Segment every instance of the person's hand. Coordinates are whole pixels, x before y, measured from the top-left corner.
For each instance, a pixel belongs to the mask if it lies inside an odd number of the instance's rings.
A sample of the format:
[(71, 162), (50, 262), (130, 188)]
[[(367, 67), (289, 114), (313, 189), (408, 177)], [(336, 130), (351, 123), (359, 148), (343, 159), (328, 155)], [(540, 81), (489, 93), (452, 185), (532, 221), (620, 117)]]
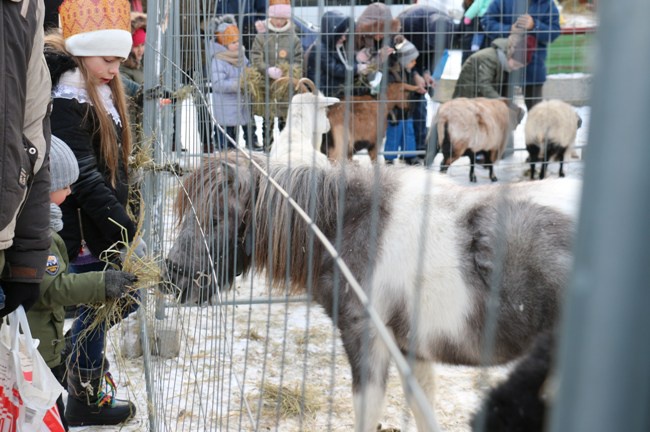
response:
[(366, 75), (369, 71), (368, 70), (368, 65), (365, 63), (360, 63), (358, 64), (357, 65), (357, 73), (362, 75)]
[(364, 48), (357, 52), (356, 57), (357, 62), (362, 63), (368, 63), (370, 59), (370, 55), (367, 49)]
[(534, 28), (534, 21), (532, 17), (530, 15), (526, 14), (527, 15), (523, 15), (519, 16), (513, 26), (513, 27), (524, 30), (530, 30)]
[(268, 76), (273, 79), (279, 79), (281, 76), (282, 78), (282, 70), (279, 68), (274, 66), (268, 68), (267, 71)]
[(5, 297), (4, 302), (4, 308), (0, 309), (0, 317), (4, 317), (14, 311), (19, 305), (23, 305), (25, 311), (29, 310), (39, 297), (40, 293), (40, 287), (39, 283), (4, 281), (2, 283), (2, 288)]
[(130, 289), (132, 289), (137, 281), (137, 276), (128, 272), (112, 270), (108, 270), (104, 273), (105, 285), (105, 295), (107, 299), (117, 299), (128, 293)]
[(416, 73), (414, 75), (413, 73), (414, 84), (418, 87), (417, 92), (418, 93), (422, 94), (426, 93), (426, 89), (427, 85), (425, 80), (424, 77)]
[[(147, 252), (147, 246), (142, 238), (138, 238), (136, 244), (131, 246), (132, 249), (130, 253), (140, 259), (144, 258)], [(122, 263), (126, 262), (128, 251), (126, 247), (122, 247), (119, 249), (120, 255), (120, 259)]]
[(426, 87), (435, 87), (435, 81), (429, 71), (425, 71), (423, 75), (424, 81), (425, 81)]

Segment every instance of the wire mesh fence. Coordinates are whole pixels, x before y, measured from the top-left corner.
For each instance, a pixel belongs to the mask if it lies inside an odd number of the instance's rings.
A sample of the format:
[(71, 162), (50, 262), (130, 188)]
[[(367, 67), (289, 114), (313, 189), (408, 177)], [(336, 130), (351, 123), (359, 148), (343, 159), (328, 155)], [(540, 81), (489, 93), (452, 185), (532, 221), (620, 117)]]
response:
[[(484, 30), (485, 46), (464, 45), (475, 32), (464, 19), (464, 2), (431, 2), (414, 6), (396, 2), (364, 16), (368, 4), (238, 2), (238, 10), (227, 10), (222, 2), (172, 0), (148, 4), (145, 82), (143, 137), (153, 162), (144, 168), (145, 233), (161, 268), (162, 286), (144, 298), (138, 321), (122, 324), (119, 352), (126, 356), (133, 345), (142, 346), (143, 361), (129, 360), (121, 366), (141, 410), (135, 428), (154, 430), (377, 430), (443, 430), (450, 431), (489, 430), (489, 411), (471, 422), (492, 388), (505, 380), (536, 341), (536, 334), (556, 328), (571, 269), (572, 250), (591, 112), (589, 96), (596, 17), (592, 8), (578, 1), (561, 2), (562, 14), (548, 1), (544, 12), (528, 11), (522, 2), (512, 2), (523, 11), (495, 16), (511, 30), (517, 16), (530, 12), (536, 22), (529, 30), (540, 42), (533, 55), (541, 56), (546, 81), (509, 72), (507, 44), (495, 48), (490, 30)], [(517, 121), (504, 119), (502, 149), (480, 148), (488, 139), (480, 128), (470, 134), (479, 147), (457, 150), (451, 130), (440, 129), (437, 112), (463, 84), (478, 96), (482, 81), (458, 81), (470, 55), (493, 56), (500, 71), (487, 84), (525, 115)], [(567, 176), (562, 180), (530, 180), (532, 156), (526, 126), (533, 104), (547, 98), (566, 100), (582, 123), (570, 143), (543, 141), (542, 160), (555, 146), (567, 145), (563, 170), (558, 162), (547, 165), (546, 177)], [(493, 128), (500, 122), (482, 107), (477, 115)], [(417, 48), (415, 66), (401, 48), (408, 47), (400, 35)], [(285, 26), (295, 29), (289, 46), (277, 36)], [(279, 15), (288, 14), (284, 22), (269, 19), (271, 7)], [(340, 77), (328, 62), (334, 57), (342, 73)], [(224, 12), (235, 13), (232, 21), (222, 18)], [(146, 336), (130, 343), (135, 332)], [(424, 16), (422, 30), (413, 24)]]

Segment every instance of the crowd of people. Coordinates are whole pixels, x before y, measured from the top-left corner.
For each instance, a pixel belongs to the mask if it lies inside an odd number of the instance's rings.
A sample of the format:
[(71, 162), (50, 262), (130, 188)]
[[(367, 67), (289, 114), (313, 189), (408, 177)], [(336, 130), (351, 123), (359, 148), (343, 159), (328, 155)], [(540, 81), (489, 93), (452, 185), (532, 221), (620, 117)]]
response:
[[(148, 248), (136, 232), (138, 222), (128, 208), (129, 186), (129, 155), (142, 139), (143, 58), (146, 44), (146, 18), (141, 1), (116, 0), (111, 8), (96, 8), (91, 0), (48, 1), (49, 11), (41, 0), (2, 1), (3, 58), (0, 62), (0, 91), (8, 104), (2, 105), (0, 172), (0, 316), (4, 317), (21, 305), (26, 309), (35, 335), (42, 340), (38, 350), (69, 393), (66, 407), (59, 399), (62, 416), (71, 425), (120, 424), (135, 414), (133, 402), (116, 400), (103, 383), (113, 386), (105, 353), (105, 334), (112, 322), (97, 323), (95, 308), (86, 305), (110, 300), (124, 302), (124, 317), (137, 308), (136, 276), (121, 270), (127, 246), (137, 257), (145, 257)], [(408, 120), (411, 143), (395, 146), (417, 150), (403, 157), (407, 164), (422, 164), (426, 148), (426, 95), (435, 85), (434, 71), (445, 48), (460, 47), (467, 53), (453, 97), (511, 98), (513, 85), (521, 86), (528, 109), (541, 100), (541, 90), (546, 77), (546, 48), (559, 34), (559, 14), (553, 0), (508, 0), (484, 1), (471, 11), (471, 1), (465, 1), (467, 13), (460, 25), (434, 7), (414, 5), (395, 17), (384, 3), (369, 4), (357, 19), (333, 10), (322, 15), (318, 39), (305, 50), (293, 27), (290, 0), (245, 2), (249, 10), (239, 10), (239, 1), (219, 1), (218, 16), (195, 28), (183, 20), (188, 35), (207, 34), (208, 46), (183, 46), (183, 65), (190, 77), (205, 74), (211, 78), (212, 110), (218, 129), (204, 104), (197, 111), (204, 152), (226, 149), (238, 141), (240, 126), (248, 148), (258, 148), (249, 92), (241, 85), (248, 67), (263, 76), (264, 95), (281, 79), (309, 77), (326, 96), (338, 97), (365, 92), (376, 95), (388, 82), (409, 82), (419, 89), (412, 94), (407, 112), (390, 113), (396, 122)], [(273, 124), (285, 127), (287, 101), (273, 100), (277, 106), (263, 120), (261, 149), (270, 150)], [(76, 306), (75, 318), (69, 337), (63, 334), (64, 306)], [(123, 244), (120, 254), (114, 245)]]

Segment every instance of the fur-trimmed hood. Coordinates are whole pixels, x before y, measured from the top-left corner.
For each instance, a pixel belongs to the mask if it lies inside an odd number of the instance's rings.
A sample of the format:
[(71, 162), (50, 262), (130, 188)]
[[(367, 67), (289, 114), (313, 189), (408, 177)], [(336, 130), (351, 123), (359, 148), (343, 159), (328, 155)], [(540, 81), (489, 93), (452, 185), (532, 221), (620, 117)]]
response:
[(141, 28), (142, 29), (146, 31), (146, 25), (147, 15), (143, 13), (139, 12), (131, 12), (131, 33), (132, 33)]
[(66, 72), (71, 71), (78, 67), (73, 57), (46, 45), (44, 52), (44, 54), (50, 73), (52, 83), (52, 87), (55, 87), (58, 83), (62, 75)]

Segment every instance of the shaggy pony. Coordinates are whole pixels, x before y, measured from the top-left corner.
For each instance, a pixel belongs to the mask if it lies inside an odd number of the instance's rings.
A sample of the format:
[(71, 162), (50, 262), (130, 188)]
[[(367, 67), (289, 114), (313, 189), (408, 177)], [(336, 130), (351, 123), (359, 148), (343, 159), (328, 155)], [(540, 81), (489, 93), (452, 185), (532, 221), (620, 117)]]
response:
[[(472, 365), (505, 363), (522, 354), (538, 333), (555, 325), (572, 262), (573, 219), (580, 183), (565, 179), (476, 187), (458, 186), (439, 173), (411, 168), (345, 165), (322, 168), (300, 165), (294, 167), (272, 162), (267, 166), (261, 156), (245, 157), (237, 151), (206, 160), (185, 182), (184, 190), (177, 199), (182, 229), (168, 256), (171, 279), (185, 292), (196, 292), (202, 286), (192, 276), (198, 271), (215, 276), (226, 288), (236, 272), (265, 271), (273, 286), (290, 286), (291, 293), (308, 292), (336, 321), (351, 368), (356, 432), (374, 431), (380, 418), (392, 354), (368, 313), (368, 307), (393, 336), (396, 347), (412, 362), (412, 371), (428, 400), (427, 405), (420, 403), (407, 383), (404, 388), (419, 431), (438, 427), (433, 416), (433, 362)], [(486, 340), (487, 316), (494, 317), (494, 338)], [(316, 234), (339, 246), (334, 257)], [(312, 215), (307, 223), (292, 204)], [(493, 310), (489, 307), (491, 295), (499, 298)], [(493, 347), (490, 355), (484, 354), (485, 343)], [(293, 201), (288, 204), (277, 183)], [(343, 276), (349, 270), (355, 281)], [(269, 175), (258, 169), (264, 165)], [(197, 296), (185, 295), (190, 301)]]

